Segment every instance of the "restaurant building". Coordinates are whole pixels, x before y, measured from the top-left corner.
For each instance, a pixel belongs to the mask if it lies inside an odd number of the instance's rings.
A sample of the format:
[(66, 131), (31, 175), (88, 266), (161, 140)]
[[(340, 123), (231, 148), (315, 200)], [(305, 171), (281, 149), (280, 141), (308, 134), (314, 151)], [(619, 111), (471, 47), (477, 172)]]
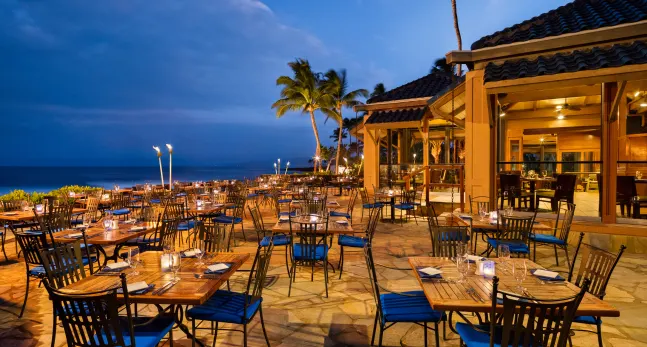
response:
[[(577, 206), (572, 232), (587, 231), (591, 242), (603, 244), (612, 249), (624, 244), (633, 252), (645, 252), (641, 236), (647, 236), (647, 178), (647, 136), (647, 2), (636, 0), (577, 0), (566, 5), (482, 38), (472, 44), (471, 50), (452, 51), (445, 55), (448, 63), (461, 65), (469, 70), (460, 78), (432, 74), (397, 88), (378, 98), (371, 99), (360, 109), (367, 111), (363, 128), (365, 163), (364, 179), (367, 187), (392, 184), (393, 173), (382, 174), (381, 152), (397, 149), (398, 156), (386, 158), (397, 163), (409, 163), (408, 152), (420, 138), (423, 165), (430, 164), (431, 141), (434, 137), (443, 139), (443, 163), (462, 167), (464, 199), (476, 196), (488, 196), (492, 206), (501, 206), (501, 175), (520, 174), (518, 206), (533, 211), (538, 209), (538, 218), (552, 218), (554, 196), (572, 200)], [(397, 132), (397, 147), (393, 143), (393, 132)], [(445, 136), (438, 134), (441, 127)]]

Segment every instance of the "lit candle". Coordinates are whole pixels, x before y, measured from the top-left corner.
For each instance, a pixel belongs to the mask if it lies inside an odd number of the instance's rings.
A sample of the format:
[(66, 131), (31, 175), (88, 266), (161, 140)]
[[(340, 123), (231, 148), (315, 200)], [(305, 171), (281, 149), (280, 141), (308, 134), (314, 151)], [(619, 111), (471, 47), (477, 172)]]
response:
[(495, 268), (495, 262), (491, 260), (489, 260), (481, 262), (481, 273), (484, 277), (488, 278), (492, 278), (496, 275)]
[(277, 175), (281, 176), (280, 175), (281, 168), (280, 165), (281, 161), (279, 157), (278, 160), (278, 166)]
[(157, 146), (153, 146), (153, 148), (157, 153), (159, 163), (161, 180), (162, 187), (164, 190), (164, 180), (162, 167), (162, 163), (161, 158), (162, 154), (159, 147)]
[(36, 212), (39, 213), (43, 213), (44, 209), (44, 205), (42, 204), (37, 204), (35, 207)]
[(161, 267), (162, 271), (169, 271), (171, 267), (172, 259), (172, 254), (168, 253), (170, 254), (162, 254), (161, 257)]
[(290, 164), (289, 160), (286, 165), (285, 171), (285, 175), (287, 175), (287, 172), (290, 165)]
[(170, 144), (166, 144), (166, 146), (169, 152), (169, 190), (172, 190), (173, 188), (172, 173), (172, 160), (173, 148)]

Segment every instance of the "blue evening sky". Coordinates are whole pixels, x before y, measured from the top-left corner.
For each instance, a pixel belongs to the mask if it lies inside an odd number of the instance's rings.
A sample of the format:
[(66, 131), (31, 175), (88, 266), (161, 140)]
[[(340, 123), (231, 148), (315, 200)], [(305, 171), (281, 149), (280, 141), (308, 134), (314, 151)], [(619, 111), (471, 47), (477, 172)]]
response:
[[(351, 87), (371, 89), (379, 81), (392, 88), (427, 74), (434, 59), (457, 47), (453, 26), (450, 0), (194, 0), (0, 0), (0, 140), (3, 144), (0, 156), (0, 165), (156, 165), (152, 144), (172, 143), (175, 147), (174, 161), (180, 165), (225, 165), (230, 163), (271, 161), (278, 157), (301, 161), (314, 153), (314, 141), (308, 117), (292, 113), (278, 120), (270, 106), (280, 95), (274, 80), (280, 75), (289, 73), (286, 63), (298, 57), (308, 58), (316, 71), (347, 68)], [(480, 37), (562, 5), (564, 0), (458, 0), (459, 19), (465, 49)], [(321, 137), (329, 144), (334, 123), (323, 124), (323, 116), (318, 114)], [(346, 116), (354, 116), (354, 112), (346, 110)]]

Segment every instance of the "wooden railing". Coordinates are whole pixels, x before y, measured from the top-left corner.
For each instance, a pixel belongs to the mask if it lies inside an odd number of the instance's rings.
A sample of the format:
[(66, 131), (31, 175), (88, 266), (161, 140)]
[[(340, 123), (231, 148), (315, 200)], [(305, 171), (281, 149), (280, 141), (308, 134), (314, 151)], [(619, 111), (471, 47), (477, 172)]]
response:
[[(411, 182), (419, 173), (424, 172), (423, 192), (425, 196), (426, 205), (428, 206), (430, 201), (429, 200), (430, 189), (436, 187), (445, 188), (458, 187), (460, 198), (460, 207), (461, 211), (464, 211), (465, 204), (464, 197), (465, 193), (464, 174), (464, 164), (434, 164), (432, 165), (423, 166), (411, 172), (403, 177), (405, 185), (405, 189), (408, 190), (411, 188)], [(443, 183), (431, 182), (431, 170), (453, 170), (458, 172), (458, 183)]]

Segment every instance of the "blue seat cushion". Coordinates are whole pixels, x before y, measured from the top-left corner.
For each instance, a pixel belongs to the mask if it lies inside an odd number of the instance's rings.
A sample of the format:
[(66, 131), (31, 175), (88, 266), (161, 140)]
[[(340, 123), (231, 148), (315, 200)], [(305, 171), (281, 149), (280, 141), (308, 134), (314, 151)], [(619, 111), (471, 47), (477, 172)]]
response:
[(343, 217), (349, 219), (351, 218), (350, 214), (343, 212), (330, 211), (330, 216)]
[(342, 235), (344, 234), (338, 236), (338, 244), (342, 246), (348, 247), (363, 248), (366, 242), (366, 241), (363, 237), (359, 237), (350, 235)]
[(47, 273), (46, 272), (43, 266), (41, 265), (29, 269), (29, 275), (38, 277), (39, 276), (43, 276)]
[(258, 194), (254, 193), (251, 193), (247, 195), (247, 198), (253, 198), (258, 197)]
[(179, 223), (177, 229), (180, 231), (185, 231), (191, 229), (193, 229), (195, 226), (195, 221), (191, 220), (192, 221), (183, 222)]
[(487, 240), (488, 244), (496, 250), (497, 249), (499, 244), (504, 244), (508, 245), (511, 253), (523, 253), (527, 254), (529, 253), (529, 249), (528, 245), (521, 243), (512, 241), (495, 239), (493, 238), (488, 238)]
[(375, 208), (379, 208), (383, 206), (383, 204), (381, 203), (367, 203), (362, 205), (365, 209)]
[[(466, 346), (473, 347), (490, 347), (490, 334), (476, 330), (473, 327), (466, 323), (462, 323), (458, 322), (456, 325), (456, 330)], [(495, 331), (494, 346), (501, 346), (501, 329), (497, 329), (497, 331)], [(490, 331), (490, 325), (475, 325), (480, 329), (484, 331)]]
[(394, 208), (404, 210), (411, 210), (415, 208), (416, 207), (412, 204), (396, 204), (395, 203)]
[(282, 246), (286, 245), (290, 243), (290, 237), (286, 235), (278, 234), (280, 235), (271, 236), (267, 236), (263, 238), (259, 244), (261, 245), (259, 246), (265, 247), (269, 246), (270, 240), (272, 237), (273, 239), (273, 244), (276, 246)]
[[(250, 321), (260, 306), (262, 299), (252, 302), (252, 296), (219, 289), (214, 295), (203, 304), (193, 307), (187, 311), (187, 317), (200, 320), (232, 323), (239, 324), (243, 324)], [(245, 306), (246, 300), (248, 305), (246, 312)]]
[[(132, 317), (132, 321), (134, 326), (133, 330), (135, 339), (135, 345), (138, 347), (155, 347), (171, 330), (175, 322), (174, 318), (169, 316), (159, 316), (151, 322), (145, 325), (151, 318), (149, 317)], [(131, 341), (128, 320), (124, 317), (120, 317), (121, 330), (123, 335), (126, 346), (131, 346)], [(101, 335), (94, 335), (95, 344), (100, 344), (99, 341), (103, 340), (104, 344), (108, 342), (105, 333)]]
[(405, 296), (393, 293), (383, 294), (380, 295), (380, 302), (383, 310), (382, 319), (384, 323), (389, 322), (437, 322), (445, 318), (445, 313), (433, 310), (423, 291), (410, 291), (403, 293), (408, 296)]
[(577, 323), (588, 324), (594, 325), (601, 324), (602, 324), (602, 322), (601, 318), (596, 317), (592, 316), (576, 316), (573, 321)]
[(161, 203), (161, 200), (159, 199), (150, 199), (150, 203), (154, 203), (157, 204)]
[(296, 211), (289, 212), (285, 211), (287, 212), (281, 212), (280, 211), (279, 216), (288, 216), (295, 217), (297, 215), (296, 212)]
[(564, 240), (562, 240), (553, 235), (541, 234), (536, 233), (530, 235), (530, 239), (533, 241), (540, 243), (552, 244), (563, 245), (565, 244)]
[(279, 198), (278, 203), (289, 203), (293, 200), (291, 199), (280, 199)]
[[(440, 235), (440, 239), (443, 241), (454, 241), (459, 240), (460, 237), (458, 236), (461, 235), (457, 232), (447, 231), (449, 232), (444, 232)], [(470, 239), (470, 235), (466, 235), (466, 241), (469, 241)]]
[(117, 216), (121, 215), (125, 215), (130, 214), (130, 209), (126, 208), (122, 208), (122, 209), (113, 210), (109, 211), (114, 215), (118, 215)]
[(222, 215), (213, 219), (213, 222), (218, 223), (229, 223), (229, 224), (233, 223), (235, 224), (242, 223), (242, 218), (230, 216)]
[[(301, 244), (294, 244), (293, 251), (293, 258), (297, 260), (324, 260), (327, 256), (328, 250), (328, 245), (321, 244), (314, 247), (314, 257), (312, 251), (307, 249)], [(309, 248), (313, 246), (311, 246), (305, 246)], [(304, 254), (307, 252), (309, 254)]]
[(142, 244), (145, 245), (158, 242), (161, 240), (158, 238), (154, 238), (143, 236), (142, 236), (126, 241), (125, 244), (130, 245), (138, 245)]

